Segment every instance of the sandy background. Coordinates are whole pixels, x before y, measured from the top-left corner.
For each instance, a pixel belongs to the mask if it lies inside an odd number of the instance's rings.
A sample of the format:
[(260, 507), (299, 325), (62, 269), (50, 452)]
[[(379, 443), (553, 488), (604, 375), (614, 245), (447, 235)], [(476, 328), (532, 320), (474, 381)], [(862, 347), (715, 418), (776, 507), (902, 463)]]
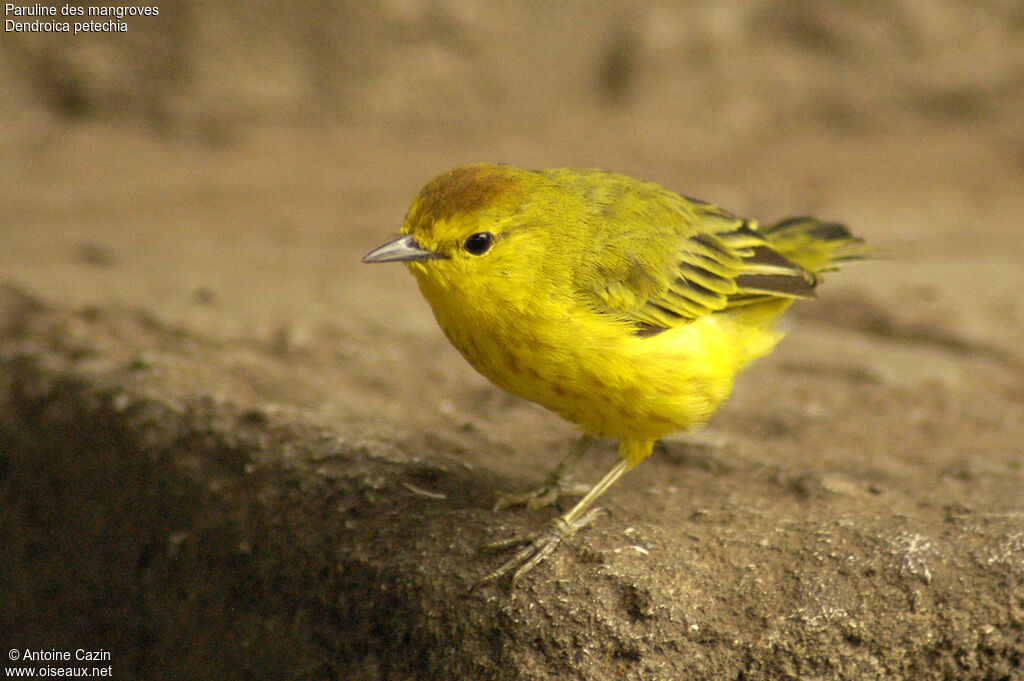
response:
[[(361, 266), (359, 257), (395, 232), (413, 195), (434, 175), (458, 164), (495, 160), (528, 167), (595, 166), (649, 179), (764, 222), (803, 212), (844, 222), (887, 257), (830, 275), (817, 300), (796, 306), (788, 340), (741, 378), (733, 399), (696, 439), (676, 438), (606, 496), (612, 516), (535, 574), (533, 599), (559, 580), (602, 582), (608, 570), (643, 587), (654, 604), (670, 592), (747, 594), (743, 565), (762, 564), (787, 587), (756, 606), (730, 605), (710, 619), (756, 648), (778, 618), (806, 623), (819, 615), (841, 629), (835, 609), (818, 612), (825, 576), (798, 577), (822, 562), (815, 543), (849, 530), (850, 555), (891, 574), (891, 587), (915, 603), (945, 604), (979, 626), (994, 626), (1003, 641), (953, 670), (965, 678), (1012, 678), (1024, 652), (1024, 303), (1024, 8), (1017, 2), (984, 1), (644, 3), (458, 3), (396, 0), (381, 3), (165, 2), (158, 17), (130, 18), (128, 33), (76, 36), (4, 33), (0, 51), (0, 278), (70, 317), (68, 332), (102, 356), (144, 360), (147, 390), (185, 400), (201, 396), (428, 456), (453, 457), (487, 476), (478, 511), (496, 490), (536, 485), (571, 440), (572, 428), (542, 409), (506, 395), (475, 374), (446, 342), (404, 268)], [(979, 546), (991, 547), (995, 575), (973, 574), (985, 596), (976, 622), (962, 582)], [(681, 652), (627, 653), (624, 673), (654, 679), (658, 663), (682, 671)], [(511, 512), (465, 542), (539, 526), (547, 513)], [(467, 583), (494, 563), (468, 550), (444, 562)], [(854, 662), (793, 671), (870, 679), (869, 667)], [(864, 622), (874, 605), (837, 586), (850, 620)], [(581, 480), (595, 479), (612, 461), (610, 444), (580, 469)], [(904, 664), (878, 663), (893, 678), (908, 670), (944, 677), (906, 653)], [(947, 635), (951, 659), (979, 649), (981, 639)], [(339, 668), (388, 679), (388, 666), (376, 658)], [(936, 623), (925, 618), (893, 635), (907, 646)], [(876, 642), (840, 659), (885, 659), (886, 642)], [(626, 540), (649, 549), (651, 557), (614, 552)], [(611, 568), (579, 552), (613, 555)]]

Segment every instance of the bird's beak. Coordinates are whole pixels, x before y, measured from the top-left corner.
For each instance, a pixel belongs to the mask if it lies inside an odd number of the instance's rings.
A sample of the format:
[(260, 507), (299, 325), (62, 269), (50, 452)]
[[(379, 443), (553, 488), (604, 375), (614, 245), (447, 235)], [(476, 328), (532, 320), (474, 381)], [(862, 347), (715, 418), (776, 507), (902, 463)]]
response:
[(445, 258), (442, 254), (421, 248), (411, 234), (406, 234), (390, 241), (373, 250), (361, 260), (365, 263), (373, 263), (407, 261), (418, 261)]

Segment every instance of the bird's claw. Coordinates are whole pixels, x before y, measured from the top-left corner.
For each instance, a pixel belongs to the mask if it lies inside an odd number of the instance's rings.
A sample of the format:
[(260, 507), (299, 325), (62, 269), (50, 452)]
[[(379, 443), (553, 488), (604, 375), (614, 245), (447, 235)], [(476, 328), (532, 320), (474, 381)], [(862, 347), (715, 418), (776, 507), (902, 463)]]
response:
[(511, 493), (500, 493), (498, 498), (493, 508), (493, 512), (498, 512), (506, 508), (517, 506), (524, 506), (531, 510), (536, 510), (550, 505), (567, 496), (584, 496), (589, 490), (589, 486), (581, 483), (570, 483), (560, 480), (549, 482), (531, 491), (519, 494)]
[(523, 545), (510, 559), (474, 584), (471, 591), (487, 584), (494, 583), (511, 573), (511, 587), (515, 588), (522, 577), (539, 564), (556, 549), (561, 542), (606, 513), (602, 508), (595, 508), (576, 520), (570, 521), (563, 517), (558, 517), (541, 532), (524, 535), (520, 535), (486, 545), (486, 550), (503, 550), (514, 546)]

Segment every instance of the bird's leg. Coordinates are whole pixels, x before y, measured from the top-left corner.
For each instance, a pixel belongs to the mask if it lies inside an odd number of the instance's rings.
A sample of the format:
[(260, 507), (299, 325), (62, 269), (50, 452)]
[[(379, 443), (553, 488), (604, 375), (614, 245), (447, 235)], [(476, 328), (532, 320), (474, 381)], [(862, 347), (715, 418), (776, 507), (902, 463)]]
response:
[(585, 495), (590, 489), (585, 485), (568, 483), (566, 479), (571, 472), (597, 439), (585, 433), (577, 441), (566, 455), (551, 472), (540, 487), (523, 494), (501, 493), (493, 508), (495, 512), (511, 506), (524, 505), (533, 510), (552, 504), (562, 496)]
[(586, 494), (570, 511), (555, 520), (542, 532), (530, 535), (519, 536), (490, 545), (486, 548), (499, 549), (525, 544), (515, 555), (498, 568), (477, 582), (472, 589), (494, 582), (512, 572), (511, 582), (513, 589), (524, 575), (541, 562), (565, 539), (580, 529), (590, 524), (598, 517), (604, 513), (603, 509), (590, 507), (598, 497), (602, 494), (632, 466), (625, 460), (619, 460)]

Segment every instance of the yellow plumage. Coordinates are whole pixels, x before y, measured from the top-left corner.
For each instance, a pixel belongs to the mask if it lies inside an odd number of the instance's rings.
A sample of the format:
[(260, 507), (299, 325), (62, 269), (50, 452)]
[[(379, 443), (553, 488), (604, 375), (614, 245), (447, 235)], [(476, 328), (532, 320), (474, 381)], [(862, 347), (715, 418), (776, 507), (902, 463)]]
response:
[(430, 182), (413, 201), (399, 237), (366, 256), (366, 262), (406, 261), (448, 339), (480, 373), (504, 389), (549, 408), (596, 437), (618, 438), (621, 461), (553, 530), (542, 535), (488, 579), (517, 568), (516, 579), (547, 554), (559, 540), (593, 518), (583, 514), (597, 495), (628, 469), (649, 455), (657, 438), (704, 423), (729, 395), (736, 374), (751, 361), (770, 352), (781, 336), (774, 324), (795, 298), (811, 297), (820, 273), (863, 251), (843, 226), (800, 217), (764, 229), (707, 203), (679, 196), (655, 184), (597, 170), (562, 169), (530, 171), (499, 165), (477, 165), (454, 169)]

